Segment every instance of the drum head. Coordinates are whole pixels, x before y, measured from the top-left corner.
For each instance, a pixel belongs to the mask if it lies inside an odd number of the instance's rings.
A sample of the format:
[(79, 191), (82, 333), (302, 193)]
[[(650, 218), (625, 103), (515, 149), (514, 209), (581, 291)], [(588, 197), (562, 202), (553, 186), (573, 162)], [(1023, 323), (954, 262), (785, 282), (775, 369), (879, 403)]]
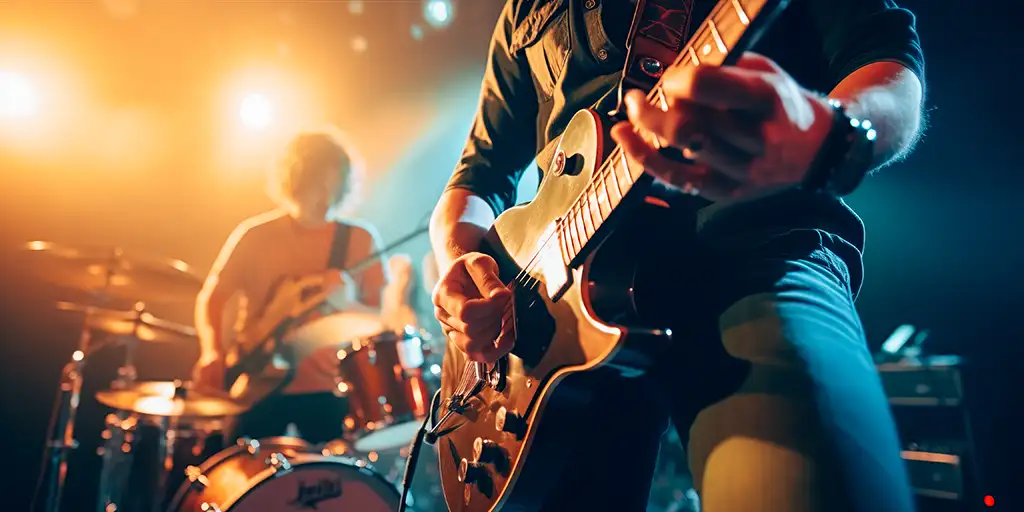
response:
[(411, 421), (409, 422), (401, 423), (363, 435), (354, 442), (355, 449), (359, 452), (366, 453), (374, 451), (383, 451), (396, 449), (409, 446), (415, 437), (417, 432), (422, 425), (422, 421)]
[(257, 512), (299, 510), (314, 510), (321, 512), (359, 511), (364, 512), (393, 512), (397, 507), (401, 498), (398, 490), (380, 475), (352, 459), (311, 454), (301, 454), (289, 459), (291, 470), (286, 472), (276, 472), (272, 469), (266, 470), (251, 481), (253, 485), (230, 506), (221, 508), (226, 512)]

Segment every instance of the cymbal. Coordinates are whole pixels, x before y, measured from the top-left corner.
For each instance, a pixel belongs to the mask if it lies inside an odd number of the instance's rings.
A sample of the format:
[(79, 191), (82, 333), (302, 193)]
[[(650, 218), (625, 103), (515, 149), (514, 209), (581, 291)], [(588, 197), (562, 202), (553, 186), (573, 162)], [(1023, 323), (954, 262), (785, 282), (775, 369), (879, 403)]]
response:
[(24, 270), (38, 278), (50, 283), (90, 293), (95, 293), (115, 298), (136, 301), (191, 301), (201, 289), (202, 281), (188, 264), (179, 260), (131, 254), (127, 254), (119, 248), (76, 248), (43, 241), (31, 241), (22, 246)]
[[(96, 392), (96, 401), (113, 408), (153, 416), (182, 417), (211, 417), (234, 416), (246, 411), (250, 407), (228, 398), (227, 393), (194, 389), (187, 383), (171, 381), (150, 381), (137, 383), (126, 389), (107, 390)], [(176, 390), (181, 392), (179, 397), (175, 398)]]
[(145, 311), (129, 311), (95, 307), (68, 302), (57, 302), (57, 308), (61, 310), (86, 313), (85, 322), (86, 328), (114, 335), (133, 336), (141, 341), (158, 343), (182, 341), (187, 338), (195, 338), (196, 330), (189, 326), (159, 318)]

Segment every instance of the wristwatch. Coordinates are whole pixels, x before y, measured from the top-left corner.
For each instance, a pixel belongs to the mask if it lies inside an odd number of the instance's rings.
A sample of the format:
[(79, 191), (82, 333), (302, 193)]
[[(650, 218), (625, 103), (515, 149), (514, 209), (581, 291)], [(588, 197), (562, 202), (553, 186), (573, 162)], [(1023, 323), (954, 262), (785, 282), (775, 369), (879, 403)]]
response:
[(870, 168), (877, 133), (869, 120), (850, 117), (842, 103), (834, 99), (829, 99), (828, 103), (833, 110), (833, 122), (831, 130), (811, 167), (805, 177), (803, 187), (808, 190), (825, 193), (838, 197), (849, 195), (858, 188)]

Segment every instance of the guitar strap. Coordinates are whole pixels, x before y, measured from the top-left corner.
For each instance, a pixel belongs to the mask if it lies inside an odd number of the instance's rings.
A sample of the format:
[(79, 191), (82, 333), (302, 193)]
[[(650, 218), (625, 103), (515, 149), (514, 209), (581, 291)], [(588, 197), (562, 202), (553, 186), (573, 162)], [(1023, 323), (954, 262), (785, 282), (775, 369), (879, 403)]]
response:
[(626, 41), (627, 54), (619, 90), (620, 107), (622, 97), (628, 89), (638, 88), (646, 92), (650, 91), (660, 78), (662, 74), (676, 59), (687, 40), (694, 0), (636, 0), (636, 7), (630, 31)]
[(348, 250), (351, 232), (350, 225), (338, 222), (333, 236), (331, 249), (328, 260), (328, 268), (333, 269), (344, 270), (347, 262)]

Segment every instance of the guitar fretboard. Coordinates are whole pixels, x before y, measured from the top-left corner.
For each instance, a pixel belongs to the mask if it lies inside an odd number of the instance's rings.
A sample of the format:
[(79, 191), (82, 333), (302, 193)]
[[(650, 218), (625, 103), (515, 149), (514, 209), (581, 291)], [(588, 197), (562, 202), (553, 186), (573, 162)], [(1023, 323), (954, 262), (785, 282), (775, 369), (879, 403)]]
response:
[[(590, 183), (559, 223), (558, 228), (559, 242), (564, 261), (568, 265), (581, 253), (588, 242), (623, 200), (644, 171), (640, 166), (630, 164), (620, 147), (616, 147), (600, 168), (596, 170)], [(669, 68), (696, 68), (703, 65), (719, 66), (723, 63), (757, 17), (769, 2), (765, 0), (720, 0), (681, 51), (675, 62)], [(664, 109), (668, 108), (660, 80), (648, 95), (648, 101)]]

